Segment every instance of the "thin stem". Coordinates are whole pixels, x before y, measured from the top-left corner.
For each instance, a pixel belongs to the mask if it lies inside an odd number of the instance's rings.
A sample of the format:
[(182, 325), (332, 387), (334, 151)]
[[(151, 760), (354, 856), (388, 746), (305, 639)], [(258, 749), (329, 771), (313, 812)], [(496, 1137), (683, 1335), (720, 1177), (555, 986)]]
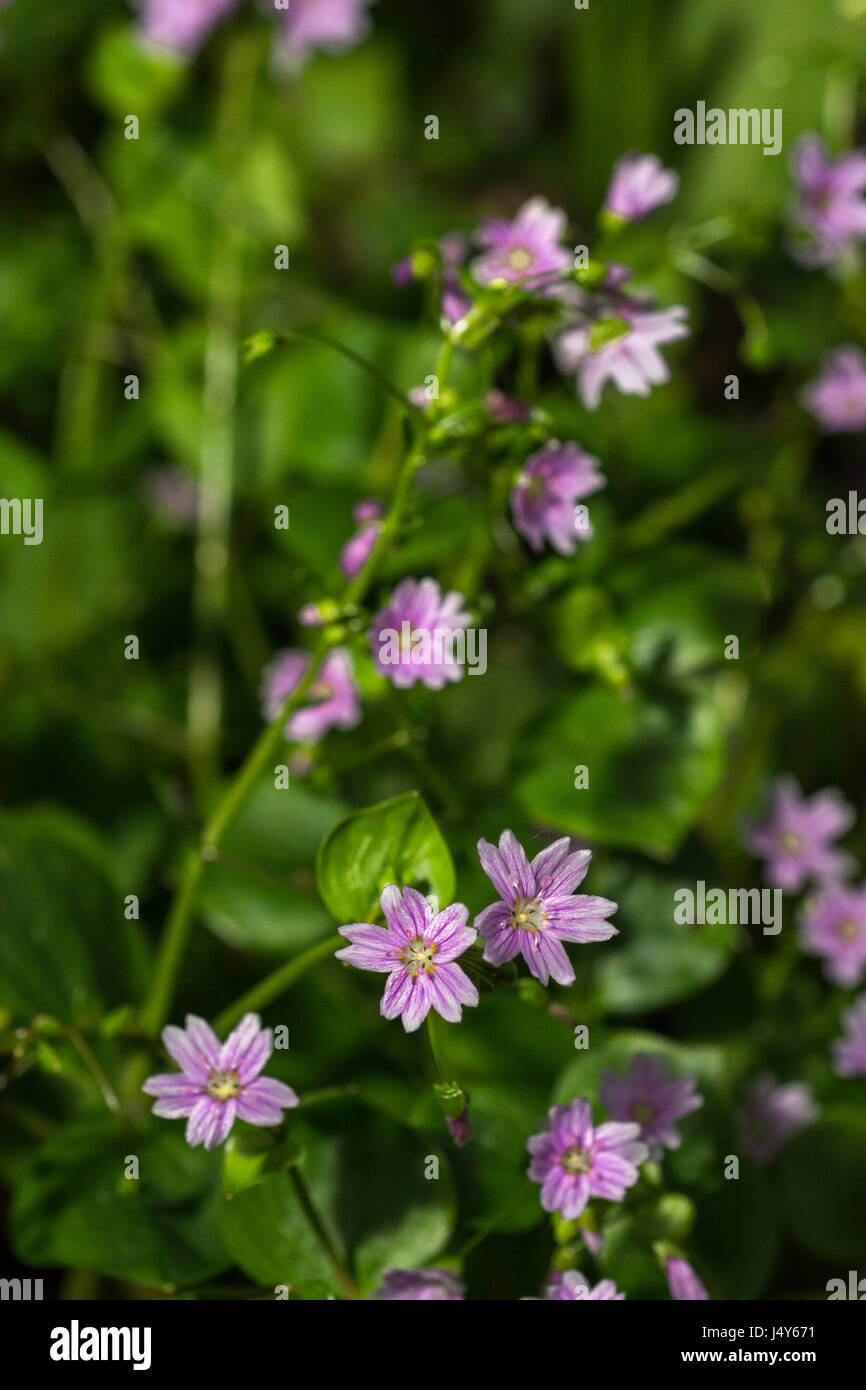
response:
[(81, 1035), (73, 1028), (67, 1028), (64, 1033), (76, 1050), (95, 1080), (109, 1110), (117, 1113), (120, 1109), (120, 1104), (113, 1088), (101, 1065), (89, 1045)]
[(520, 1206), (522, 1202), (526, 1200), (530, 1193), (530, 1188), (525, 1184), (516, 1192), (485, 1221), (478, 1228), (474, 1235), (467, 1240), (459, 1249), (455, 1258), (461, 1261), (489, 1235), (494, 1232), (504, 1219)]
[(279, 967), (222, 1011), (214, 1021), (214, 1028), (219, 1033), (228, 1032), (245, 1013), (259, 1011), (275, 1000), (300, 978), (321, 961), (333, 955), (335, 950), (346, 944), (342, 936), (334, 935), (318, 943)]
[(435, 1079), (438, 1084), (445, 1084), (447, 1078), (443, 1063), (440, 1042), (438, 1035), (438, 1020), (432, 1008), (427, 1016), (427, 1034)]
[(297, 1165), (289, 1168), (289, 1174), (295, 1189), (297, 1197), (310, 1225), (323, 1249), (334, 1268), (340, 1283), (349, 1298), (358, 1299), (359, 1292), (348, 1270), (338, 1254), (313, 1203), (307, 1184)]
[[(225, 834), (248, 800), (265, 769), (283, 744), (288, 717), (300, 703), (313, 681), (324, 656), (340, 640), (339, 636), (327, 637), (323, 631), (313, 649), (310, 661), (302, 679), (285, 701), (275, 719), (264, 729), (205, 826), (199, 845), (188, 853), (160, 945), (151, 985), (141, 1015), (142, 1027), (150, 1034), (158, 1033), (170, 1009), (177, 976), (191, 929), (197, 892), (206, 862), (213, 860)], [(423, 416), (414, 428), (415, 446), (409, 449), (399, 471), (390, 507), (383, 521), (377, 541), (360, 573), (346, 586), (342, 601), (344, 606), (359, 605), (372, 581), (384, 549), (398, 529), (414, 476), (424, 457), (420, 447), (423, 437)]]
[(217, 773), (222, 712), (222, 679), (217, 642), (225, 619), (228, 589), (239, 346), (239, 331), (244, 234), (234, 219), (225, 191), (232, 165), (242, 149), (248, 124), (257, 63), (257, 45), (245, 38), (228, 48), (221, 92), (218, 135), (223, 165), (222, 206), (217, 209), (217, 233), (212, 256), (202, 399), (202, 421), (199, 456), (198, 527), (195, 553), (194, 618), (195, 633), (188, 699), (189, 752), (194, 789), (201, 806)]
[(422, 415), (421, 409), (411, 402), (406, 394), (379, 371), (375, 365), (344, 344), (320, 332), (306, 329), (288, 329), (272, 336), (271, 346), (278, 347), (287, 345), (294, 339), (316, 343), (333, 349), (362, 370), (373, 379), (398, 402), (404, 410)]

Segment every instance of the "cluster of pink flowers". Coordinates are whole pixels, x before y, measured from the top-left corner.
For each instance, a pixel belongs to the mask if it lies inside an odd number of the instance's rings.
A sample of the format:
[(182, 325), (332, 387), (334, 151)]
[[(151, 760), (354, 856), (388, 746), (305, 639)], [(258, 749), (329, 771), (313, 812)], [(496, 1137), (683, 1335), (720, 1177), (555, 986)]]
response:
[[(853, 150), (833, 160), (819, 136), (808, 135), (797, 145), (792, 167), (798, 194), (792, 214), (797, 235), (793, 250), (799, 260), (809, 266), (829, 266), (852, 259), (859, 248), (866, 245), (866, 150)], [(866, 361), (860, 348), (846, 344), (827, 354), (818, 377), (804, 388), (800, 400), (826, 433), (851, 433), (866, 430)]]
[[(799, 913), (800, 945), (805, 952), (821, 958), (826, 979), (846, 989), (860, 984), (866, 972), (866, 883), (854, 887), (844, 880), (858, 867), (852, 856), (837, 847), (836, 841), (852, 828), (856, 811), (835, 789), (826, 789), (806, 798), (792, 778), (780, 778), (772, 785), (770, 814), (764, 822), (749, 822), (744, 830), (747, 849), (765, 859), (765, 875), (771, 884), (789, 893), (809, 888)], [(768, 1149), (761, 1130), (769, 1132), (769, 1150), (775, 1153), (776, 1139), (788, 1137), (783, 1126), (791, 1119), (797, 1129), (814, 1117), (809, 1089), (796, 1083), (777, 1089), (765, 1077), (756, 1082), (744, 1115), (752, 1117), (757, 1138), (752, 1146), (758, 1158)], [(834, 1046), (836, 1069), (841, 1076), (859, 1074), (864, 1062), (861, 1013), (854, 1009), (844, 1016), (851, 1035)]]

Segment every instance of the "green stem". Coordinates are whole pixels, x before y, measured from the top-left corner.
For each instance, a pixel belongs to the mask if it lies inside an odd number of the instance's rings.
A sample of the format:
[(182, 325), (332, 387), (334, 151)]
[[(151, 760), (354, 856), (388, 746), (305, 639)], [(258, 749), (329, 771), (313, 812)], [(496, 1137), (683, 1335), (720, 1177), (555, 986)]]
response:
[(221, 1034), (230, 1030), (245, 1013), (259, 1011), (271, 1003), (313, 967), (333, 954), (335, 950), (346, 944), (343, 937), (334, 935), (318, 943), (279, 967), (222, 1011), (213, 1022), (215, 1031)]
[(198, 527), (195, 555), (194, 614), (194, 639), (188, 700), (189, 752), (193, 784), (199, 805), (203, 804), (217, 773), (222, 712), (222, 676), (218, 651), (219, 635), (224, 624), (227, 600), (234, 461), (243, 247), (243, 233), (233, 217), (226, 192), (234, 165), (244, 148), (257, 67), (258, 45), (245, 36), (228, 48), (223, 76), (217, 133), (223, 168), (221, 207), (217, 208), (216, 237), (212, 256), (205, 350), (199, 466)]
[[(174, 995), (176, 980), (191, 928), (197, 892), (206, 862), (212, 861), (227, 830), (247, 802), (263, 772), (283, 744), (287, 718), (300, 703), (314, 679), (323, 658), (340, 639), (339, 635), (328, 637), (323, 631), (315, 645), (305, 674), (283, 705), (277, 716), (264, 730), (205, 826), (199, 845), (188, 853), (160, 945), (152, 981), (141, 1014), (141, 1026), (151, 1035), (158, 1033), (166, 1018)], [(359, 604), (373, 579), (382, 553), (399, 527), (415, 472), (423, 460), (423, 418), (420, 414), (414, 430), (414, 447), (409, 449), (399, 471), (391, 504), (382, 524), (376, 544), (360, 572), (346, 587), (342, 602), (345, 607)]]
[(530, 1187), (525, 1184), (519, 1189), (485, 1221), (480, 1225), (474, 1235), (467, 1240), (459, 1249), (455, 1258), (461, 1261), (489, 1235), (499, 1226), (504, 1219), (520, 1206), (522, 1202), (526, 1200), (530, 1193)]
[(120, 1109), (120, 1105), (116, 1094), (101, 1065), (89, 1045), (81, 1035), (73, 1028), (67, 1028), (65, 1034), (80, 1056), (96, 1082), (109, 1110), (117, 1113)]
[(296, 1165), (288, 1170), (300, 1204), (315, 1235), (334, 1268), (342, 1288), (350, 1299), (358, 1299), (359, 1292), (348, 1270), (338, 1254), (315, 1207), (304, 1177)]
[(432, 1008), (427, 1016), (427, 1032), (435, 1079), (437, 1083), (444, 1084), (448, 1079), (443, 1063), (440, 1039), (438, 1035), (438, 1018)]
[[(363, 371), (373, 379), (398, 402), (404, 410), (422, 415), (420, 409), (411, 402), (406, 394), (379, 371), (375, 365), (343, 343), (317, 331), (305, 329), (288, 329), (272, 336), (270, 346), (277, 347), (286, 346), (294, 339), (316, 343), (336, 351)], [(255, 352), (256, 357), (263, 353)], [(250, 341), (255, 344), (255, 338)]]

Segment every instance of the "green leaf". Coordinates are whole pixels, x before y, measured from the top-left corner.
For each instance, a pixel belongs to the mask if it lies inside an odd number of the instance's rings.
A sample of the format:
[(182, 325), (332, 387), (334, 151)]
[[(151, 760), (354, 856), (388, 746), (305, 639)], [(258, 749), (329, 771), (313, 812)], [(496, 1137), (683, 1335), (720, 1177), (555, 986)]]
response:
[(317, 879), (321, 896), (334, 918), (342, 922), (365, 921), (372, 915), (382, 889), (389, 884), (415, 887), (427, 895), (434, 894), (443, 908), (453, 900), (456, 880), (450, 852), (432, 816), (418, 793), (411, 792), (350, 815), (329, 834), (321, 846), (317, 858)]
[[(698, 1216), (693, 1238), (696, 1266), (707, 1284), (711, 1297), (744, 1300), (760, 1297), (773, 1272), (779, 1249), (780, 1233), (774, 1193), (766, 1176), (753, 1169), (744, 1169), (739, 1178), (725, 1181), (720, 1191), (698, 1203)], [(816, 1192), (815, 1170), (811, 1170), (812, 1196)]]
[(866, 1113), (854, 1105), (840, 1105), (827, 1110), (816, 1123), (796, 1136), (786, 1147), (781, 1157), (782, 1186), (791, 1236), (817, 1257), (846, 1263), (846, 1269), (835, 1272), (845, 1275), (848, 1262), (860, 1262), (861, 1269), (866, 1255), (866, 1191), (862, 1178), (866, 1167)]
[[(590, 689), (570, 699), (529, 737), (523, 751), (524, 771), (515, 789), (522, 807), (535, 819), (598, 843), (638, 850), (663, 859), (673, 855), (715, 788), (723, 771), (723, 742), (719, 716), (707, 699), (682, 697), (653, 698), (641, 693), (622, 695), (606, 689)], [(589, 786), (576, 790), (574, 769), (581, 764), (589, 769)]]
[[(29, 1265), (73, 1265), (167, 1290), (216, 1276), (230, 1264), (217, 1229), (216, 1210), (219, 1199), (219, 1158), (187, 1145), (180, 1130), (173, 1130), (163, 1121), (155, 1133), (119, 1129), (114, 1118), (75, 1120), (49, 1139), (35, 1156), (15, 1197), (11, 1216), (12, 1244), (20, 1260)], [(132, 1155), (139, 1161), (139, 1178), (125, 1177)]]
[(269, 777), (260, 786), (224, 839), (219, 860), (208, 865), (200, 893), (200, 903), (207, 926), (221, 939), (236, 948), (280, 955), (292, 953), (322, 937), (331, 927), (330, 919), (318, 900), (310, 865), (323, 836), (337, 823), (345, 808), (340, 802), (315, 795), (302, 787), (277, 789)]
[[(450, 1237), (454, 1219), (452, 1182), (446, 1159), (422, 1136), (417, 1136), (361, 1105), (341, 1106), (332, 1123), (319, 1118), (315, 1126), (301, 1121), (291, 1135), (303, 1152), (299, 1166), (317, 1214), (338, 1257), (352, 1273), (365, 1293), (374, 1287), (386, 1266), (413, 1267), (432, 1260)], [(231, 1255), (252, 1279), (265, 1286), (286, 1283), (303, 1290), (310, 1282), (322, 1282), (334, 1293), (344, 1292), (339, 1279), (302, 1206), (294, 1180), (289, 1173), (279, 1173), (239, 1192), (220, 1212), (220, 1226)], [(430, 1155), (439, 1159), (439, 1178), (424, 1177)]]
[(640, 1012), (664, 1007), (694, 994), (716, 980), (724, 970), (732, 954), (737, 935), (736, 928), (728, 926), (683, 926), (674, 922), (674, 894), (677, 886), (674, 880), (640, 872), (632, 872), (620, 866), (608, 866), (596, 885), (596, 890), (618, 902), (619, 908), (614, 920), (621, 934), (596, 958), (596, 979), (604, 1009), (612, 1013)]
[(124, 919), (122, 893), (109, 876), (106, 853), (90, 829), (71, 816), (48, 810), (0, 815), (0, 1001), (15, 1018), (30, 1018), (38, 1013), (50, 1013), (67, 1022), (106, 1004), (137, 999), (141, 969), (141, 936), (137, 922)]

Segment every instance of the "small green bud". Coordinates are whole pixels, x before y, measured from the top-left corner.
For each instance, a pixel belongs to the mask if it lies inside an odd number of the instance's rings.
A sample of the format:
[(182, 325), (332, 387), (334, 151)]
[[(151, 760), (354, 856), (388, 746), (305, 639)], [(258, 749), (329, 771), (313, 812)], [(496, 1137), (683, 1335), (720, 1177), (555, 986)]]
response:
[(434, 254), (426, 249), (414, 252), (410, 259), (413, 277), (417, 280), (422, 281), (428, 279), (437, 270), (439, 262)]
[(276, 335), (270, 331), (261, 331), (250, 336), (243, 344), (243, 359), (245, 363), (249, 364), (269, 354), (273, 349), (276, 343)]
[(466, 1108), (468, 1100), (467, 1096), (456, 1081), (448, 1081), (434, 1084), (434, 1093), (444, 1113), (451, 1119), (458, 1119)]

